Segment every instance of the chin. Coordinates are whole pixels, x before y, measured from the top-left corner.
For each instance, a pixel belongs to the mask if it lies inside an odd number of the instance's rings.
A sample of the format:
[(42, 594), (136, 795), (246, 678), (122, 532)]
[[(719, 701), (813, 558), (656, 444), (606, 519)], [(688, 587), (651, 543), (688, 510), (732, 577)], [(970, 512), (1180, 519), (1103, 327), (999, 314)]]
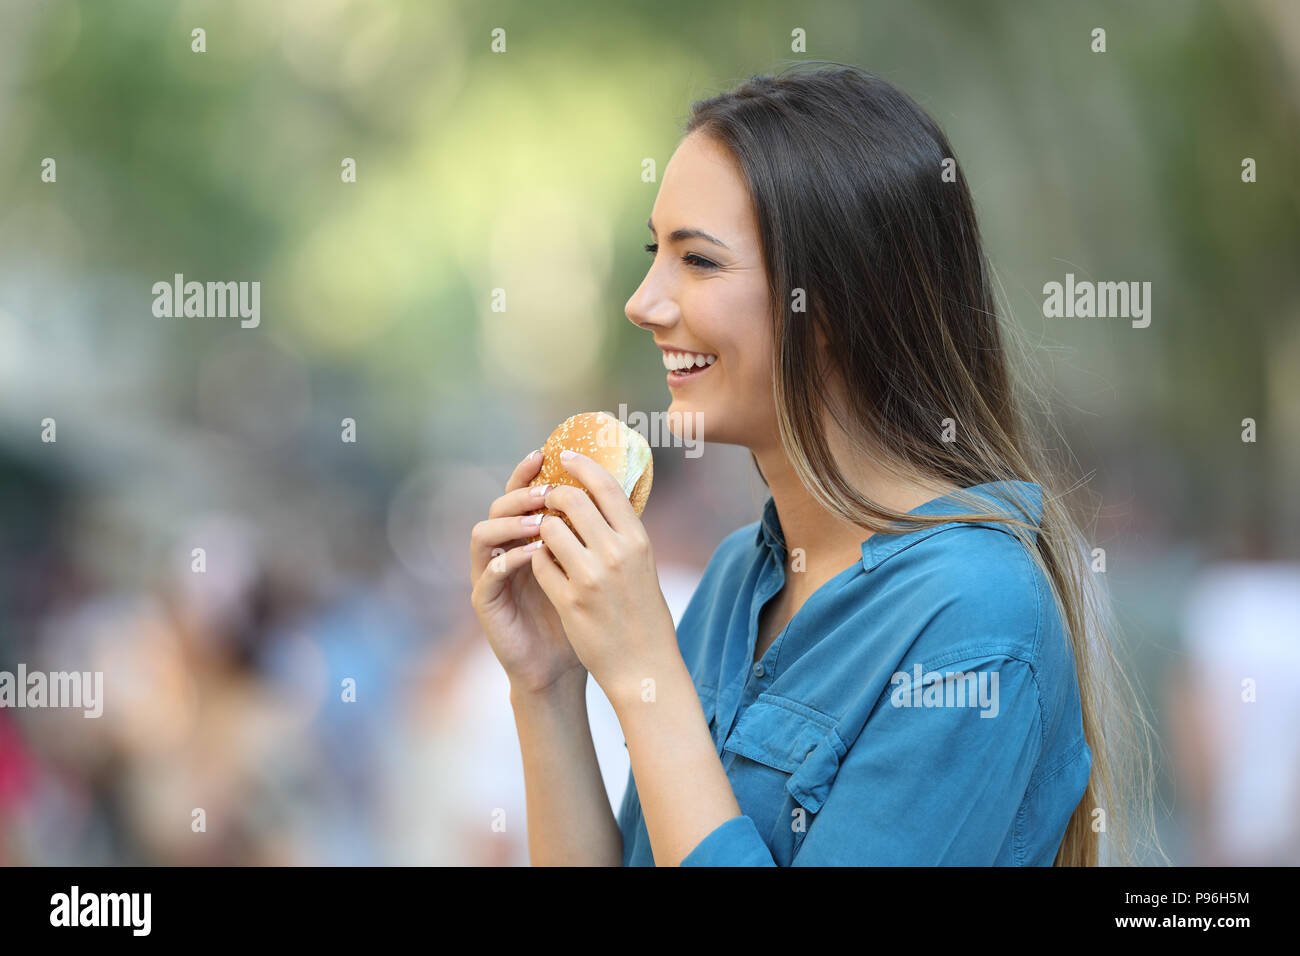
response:
[(711, 405), (697, 401), (693, 402), (682, 398), (674, 398), (665, 413), (666, 424), (669, 431), (680, 441), (704, 441), (728, 444), (733, 441), (725, 435), (726, 430), (725, 426), (726, 416)]

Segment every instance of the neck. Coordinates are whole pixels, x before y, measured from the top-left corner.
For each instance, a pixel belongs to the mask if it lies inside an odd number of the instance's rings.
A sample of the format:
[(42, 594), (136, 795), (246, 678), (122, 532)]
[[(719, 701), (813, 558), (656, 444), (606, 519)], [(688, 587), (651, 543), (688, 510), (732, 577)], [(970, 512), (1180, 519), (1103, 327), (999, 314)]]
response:
[[(872, 533), (829, 512), (805, 489), (778, 438), (773, 443), (752, 448), (772, 496), (789, 554), (797, 547), (803, 550), (809, 571), (841, 570), (850, 565)], [(904, 513), (955, 490), (955, 486), (932, 482), (902, 479), (880, 467), (879, 463), (851, 449), (836, 425), (831, 423), (826, 432), (832, 455), (850, 483), (862, 494), (883, 506)], [(806, 576), (811, 580), (818, 576), (814, 574)]]

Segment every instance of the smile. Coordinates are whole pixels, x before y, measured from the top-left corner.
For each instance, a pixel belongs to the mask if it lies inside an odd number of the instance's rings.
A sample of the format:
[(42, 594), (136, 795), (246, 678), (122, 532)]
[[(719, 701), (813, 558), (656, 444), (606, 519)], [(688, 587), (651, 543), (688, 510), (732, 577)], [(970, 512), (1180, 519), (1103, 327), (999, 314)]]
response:
[(667, 377), (667, 382), (670, 388), (676, 387), (695, 380), (708, 373), (717, 357), (710, 355), (705, 365), (687, 364), (683, 363), (680, 368), (674, 367), (670, 368)]
[(663, 351), (663, 366), (670, 371), (682, 373), (688, 373), (697, 368), (702, 368), (712, 365), (717, 359), (716, 355), (708, 353), (700, 353), (673, 351)]

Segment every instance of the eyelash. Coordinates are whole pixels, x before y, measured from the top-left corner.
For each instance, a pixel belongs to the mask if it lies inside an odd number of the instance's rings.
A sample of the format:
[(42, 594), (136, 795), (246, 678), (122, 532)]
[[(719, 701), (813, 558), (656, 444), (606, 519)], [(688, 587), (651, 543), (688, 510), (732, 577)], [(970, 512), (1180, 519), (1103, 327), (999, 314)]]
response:
[[(697, 255), (689, 253), (681, 257), (682, 261), (697, 268), (710, 269), (716, 269), (717, 265)], [(644, 245), (645, 251), (653, 255), (657, 254), (658, 248), (658, 243), (653, 243)]]

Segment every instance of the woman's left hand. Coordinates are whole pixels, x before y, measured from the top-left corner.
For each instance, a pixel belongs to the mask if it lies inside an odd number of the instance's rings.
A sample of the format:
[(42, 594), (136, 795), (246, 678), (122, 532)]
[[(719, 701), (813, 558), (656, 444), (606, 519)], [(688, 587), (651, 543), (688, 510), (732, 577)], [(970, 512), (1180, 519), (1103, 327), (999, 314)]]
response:
[(626, 495), (607, 469), (580, 453), (561, 453), (561, 465), (591, 493), (591, 498), (580, 488), (560, 485), (546, 493), (545, 506), (566, 515), (582, 540), (561, 520), (547, 515), (538, 532), (546, 546), (533, 553), (532, 568), (537, 581), (557, 611), (574, 652), (614, 704), (637, 697), (670, 667), (682, 665), (671, 614), (660, 588), (648, 534)]

